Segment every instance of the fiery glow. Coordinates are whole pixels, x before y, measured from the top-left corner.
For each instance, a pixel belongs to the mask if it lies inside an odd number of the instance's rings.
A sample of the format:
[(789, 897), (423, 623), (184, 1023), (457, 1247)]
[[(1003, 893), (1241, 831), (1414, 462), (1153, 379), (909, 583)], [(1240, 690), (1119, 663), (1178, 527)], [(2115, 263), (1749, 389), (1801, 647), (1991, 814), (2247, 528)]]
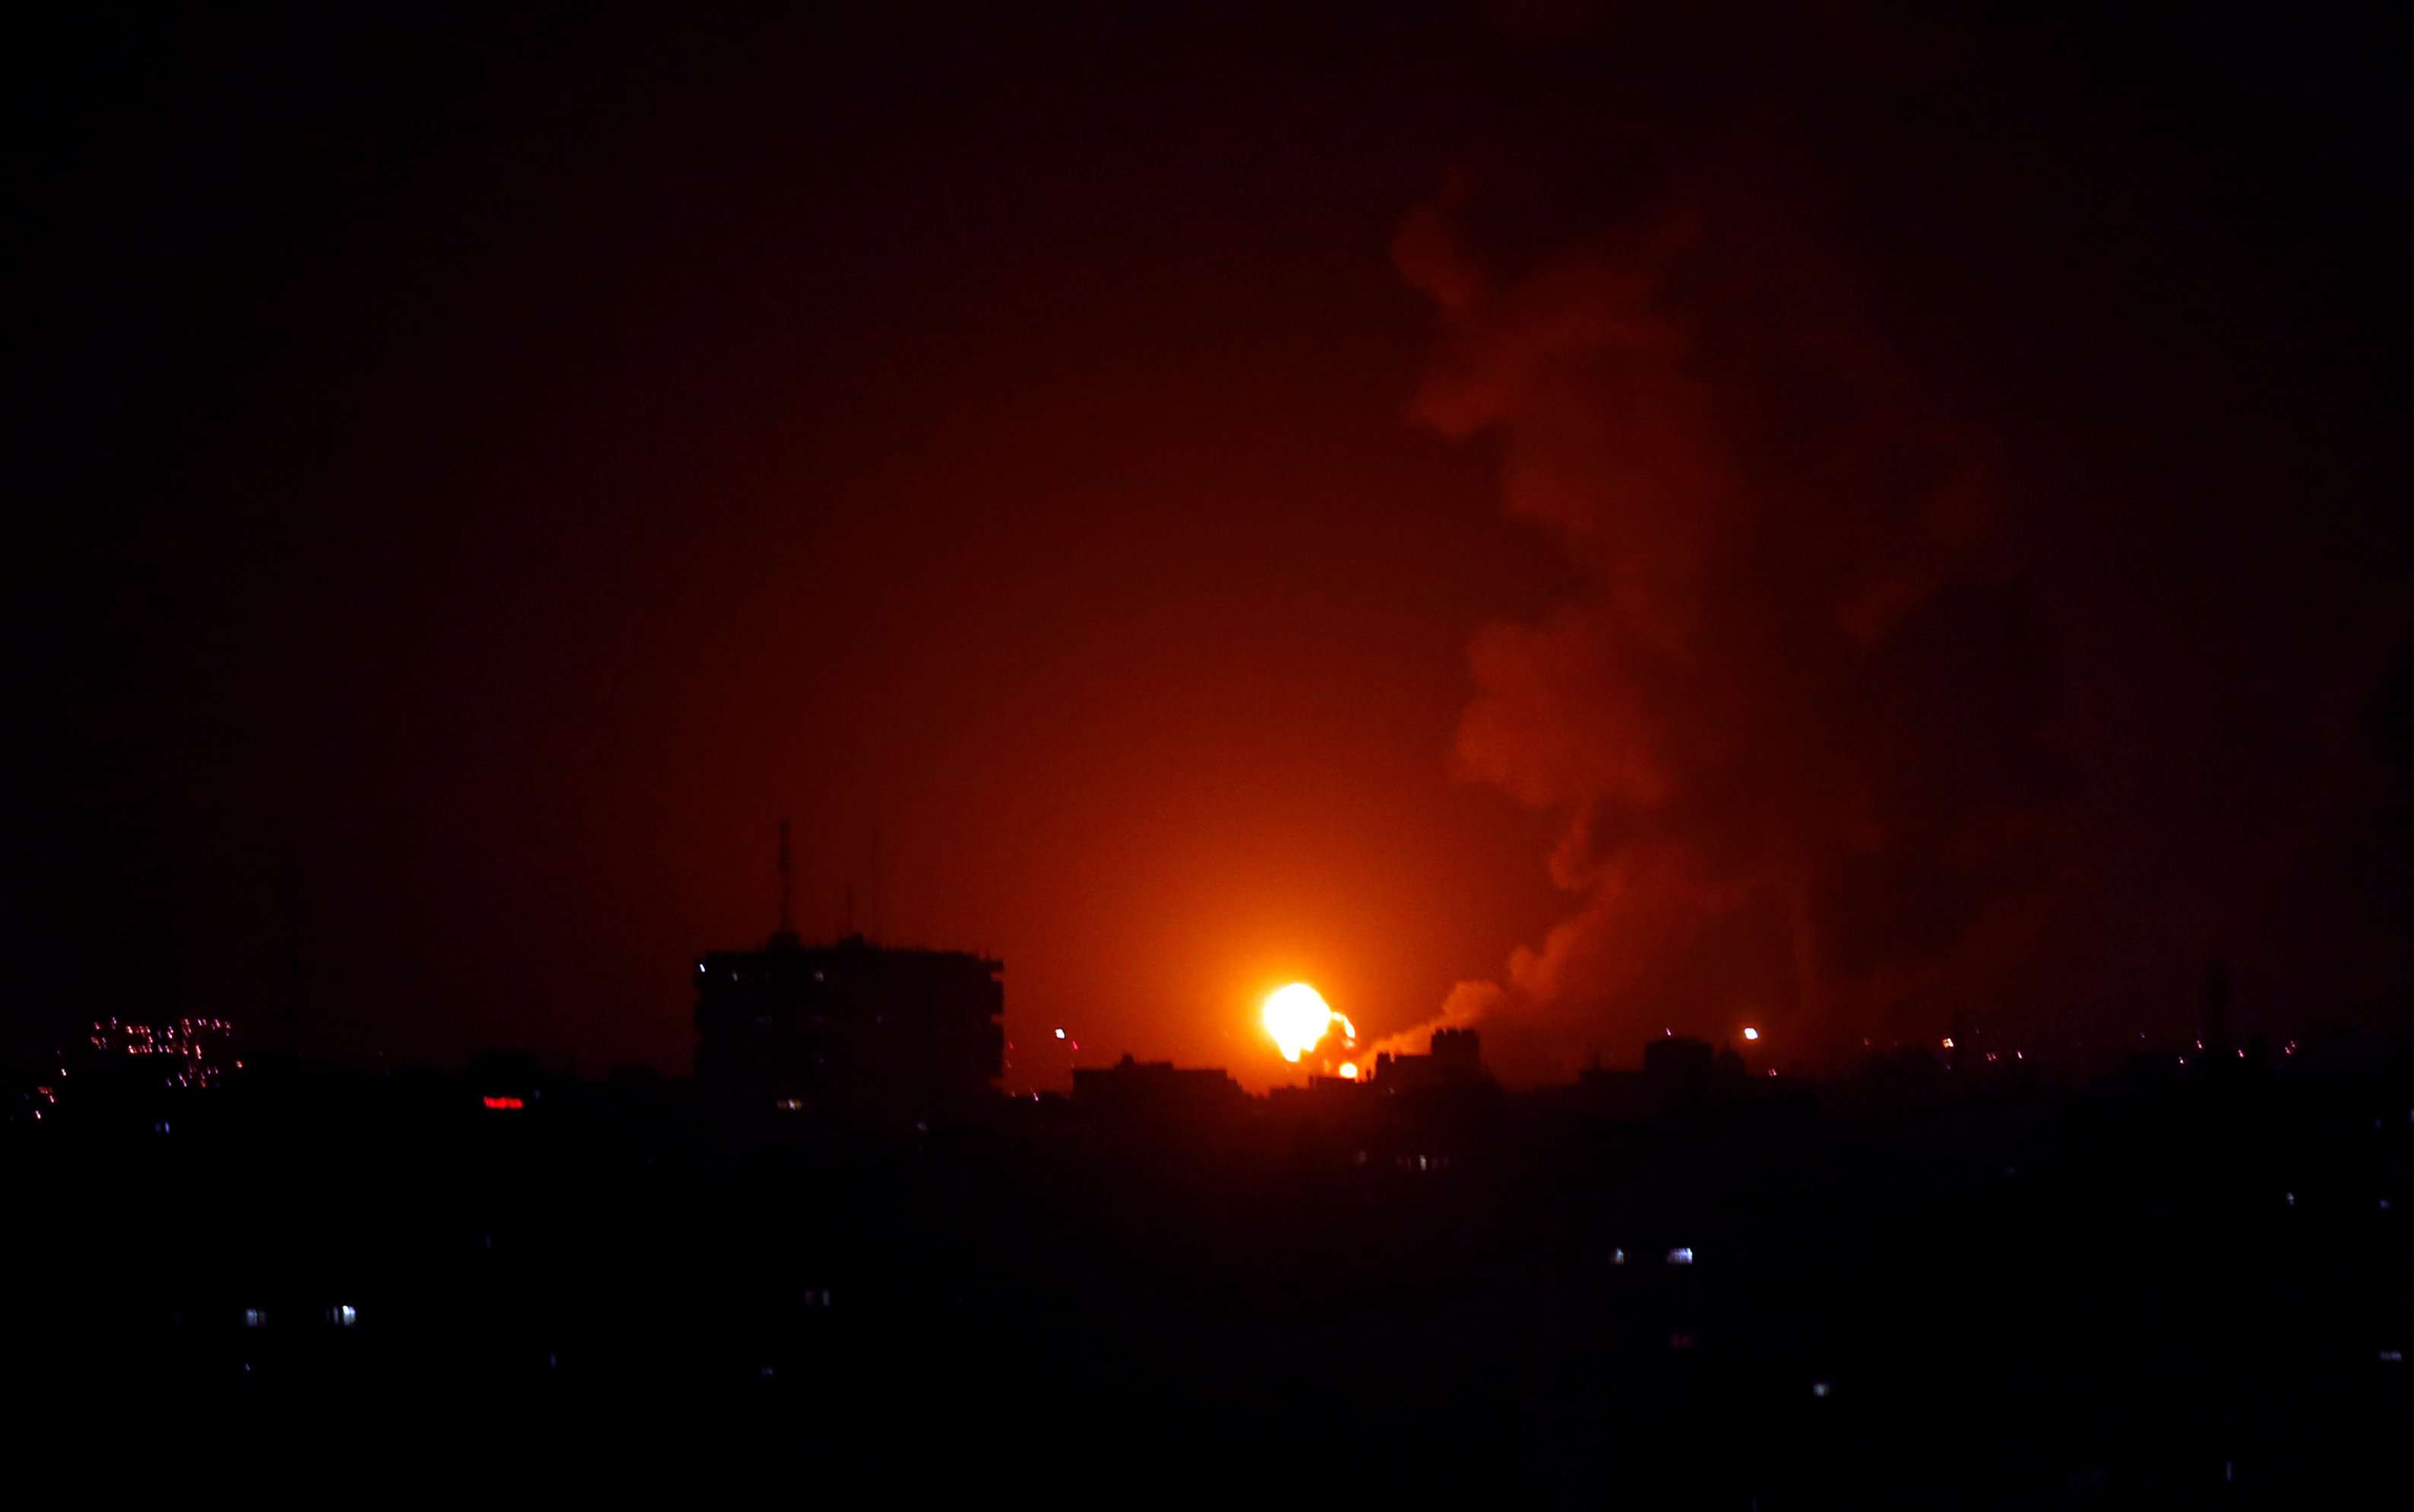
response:
[(1341, 1078), (1348, 1080), (1357, 1080), (1360, 1075), (1360, 1070), (1356, 1062), (1343, 1061), (1337, 1068), (1337, 1073)]
[(1346, 1038), (1354, 1043), (1356, 1030), (1346, 1017), (1333, 1011), (1316, 988), (1304, 983), (1292, 983), (1277, 989), (1264, 1000), (1260, 1024), (1288, 1061), (1297, 1062), (1325, 1038), (1334, 1027), (1338, 1024)]

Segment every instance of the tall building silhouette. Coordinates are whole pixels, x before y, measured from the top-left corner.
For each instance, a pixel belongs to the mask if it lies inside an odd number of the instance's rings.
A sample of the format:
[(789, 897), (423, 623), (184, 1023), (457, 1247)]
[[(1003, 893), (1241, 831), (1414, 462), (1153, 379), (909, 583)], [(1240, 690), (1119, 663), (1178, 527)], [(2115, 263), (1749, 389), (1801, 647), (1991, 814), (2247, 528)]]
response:
[(711, 953), (696, 959), (696, 1075), (704, 1094), (726, 1108), (826, 1114), (893, 1120), (961, 1113), (991, 1099), (1004, 1069), (1002, 961), (965, 952), (883, 947), (853, 934), (830, 945), (805, 945), (784, 928), (761, 950)]

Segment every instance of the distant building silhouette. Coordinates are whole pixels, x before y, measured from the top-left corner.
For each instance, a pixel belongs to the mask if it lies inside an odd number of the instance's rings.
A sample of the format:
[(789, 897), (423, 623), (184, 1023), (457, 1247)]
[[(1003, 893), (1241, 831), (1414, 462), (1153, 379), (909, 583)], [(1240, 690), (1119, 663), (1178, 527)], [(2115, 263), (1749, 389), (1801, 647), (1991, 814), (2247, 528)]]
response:
[(1416, 1092), (1438, 1088), (1473, 1086), (1489, 1080), (1481, 1060), (1480, 1033), (1472, 1029), (1442, 1029), (1432, 1033), (1429, 1055), (1378, 1054), (1373, 1079), (1376, 1090), (1388, 1093)]
[(1669, 1036), (1647, 1041), (1642, 1057), (1645, 1082), (1679, 1101), (1696, 1098), (1707, 1090), (1717, 1065), (1713, 1047), (1706, 1041), (1685, 1036)]
[(1140, 1062), (1127, 1052), (1114, 1067), (1074, 1069), (1072, 1103), (1078, 1111), (1116, 1119), (1150, 1118), (1183, 1122), (1214, 1118), (1238, 1111), (1245, 1095), (1223, 1068), (1177, 1068), (1170, 1062)]
[(1004, 1068), (1002, 961), (962, 952), (882, 947), (855, 934), (827, 946), (806, 946), (783, 927), (763, 950), (708, 954), (696, 961), (696, 1075), (702, 1094), (725, 1107), (867, 1116), (884, 1120), (965, 1112), (991, 1099)]
[(1645, 1041), (1640, 1072), (1589, 1066), (1578, 1075), (1578, 1095), (1598, 1112), (1610, 1117), (1639, 1119), (1670, 1115), (1752, 1094), (1751, 1080), (1742, 1058), (1732, 1046), (1719, 1047), (1697, 1038), (1669, 1034)]

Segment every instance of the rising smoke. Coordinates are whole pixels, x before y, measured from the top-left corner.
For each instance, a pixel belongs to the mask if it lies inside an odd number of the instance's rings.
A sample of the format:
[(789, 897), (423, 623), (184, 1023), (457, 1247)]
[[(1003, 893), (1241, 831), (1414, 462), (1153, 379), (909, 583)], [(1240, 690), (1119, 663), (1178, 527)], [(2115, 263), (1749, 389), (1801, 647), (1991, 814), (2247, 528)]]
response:
[(1463, 178), (1411, 215), (1396, 245), (1401, 270), (1439, 309), (1444, 343), (1415, 412), (1447, 437), (1498, 436), (1508, 509), (1562, 541), (1585, 586), (1544, 623), (1491, 626), (1470, 649), (1477, 693), (1455, 740), (1459, 772), (1568, 819), (1549, 872), (1578, 903), (1538, 946), (1518, 949), (1502, 982), (1462, 984), (1442, 1010), (1445, 1020), (1494, 1019), (1504, 1041), (1571, 1015), (1623, 1039), (1662, 1023), (1701, 1030), (1727, 1018), (1812, 1026), (1849, 1007), (1854, 1021), (1940, 992), (2032, 926), (2021, 901), (2040, 882), (2032, 819), (2055, 784), (2035, 732), (2046, 713), (2046, 649), (2020, 584), (1989, 570), (1991, 500), (1972, 449), (1828, 309), (1794, 309), (1759, 263), (1721, 248), (1718, 225), (1688, 208), (1656, 205), (1519, 273), (1488, 267), (1476, 234), (1482, 189)]
[[(1548, 868), (1572, 909), (1492, 981), (1460, 983), (1436, 1017), (1384, 1043), (1413, 1050), (1437, 1023), (1483, 1023), (1488, 1058), (1512, 1076), (1561, 1075), (1589, 1048), (1621, 1059), (1663, 1028), (1722, 1038), (1757, 1022), (1787, 1051), (1821, 1060), (1877, 1036), (1927, 1038), (1965, 1014), (2027, 1014), (2077, 983), (2192, 982), (2227, 928), (2257, 914), (2213, 878), (2283, 878), (2312, 820), (2282, 814), (2269, 794), (2320, 790), (2337, 752), (2297, 738), (2328, 694), (2295, 692), (2287, 674), (2395, 616), (2365, 616), (2325, 646), (2244, 626), (2235, 577), (2312, 559), (2297, 540), (2306, 504), (2169, 470), (2108, 500), (2052, 486), (2021, 448), (2129, 457), (2178, 451), (2171, 437), (2128, 435), (2030, 373), (1932, 363), (1939, 349), (2019, 351), (2029, 309), (1937, 269), (1957, 244), (1843, 222), (1851, 205), (1946, 206), (1950, 173), (1996, 176), (1973, 219), (2028, 238), (1997, 261), (2053, 268), (2065, 287), (2026, 293), (2032, 305), (2071, 304), (2128, 275), (2070, 273), (2086, 222), (2014, 212), (2023, 188), (2017, 153), (1910, 146), (1918, 131), (1853, 135), (1871, 89), (1930, 102), (1963, 88), (1930, 66), (1952, 49), (1894, 46), (1859, 32), (1825, 51), (1826, 82), (1768, 103), (1756, 70), (1722, 94), (1679, 65), (1632, 64), (1640, 126), (1606, 109), (1565, 109), (1449, 180), (1398, 231), (1395, 263), (1436, 311), (1439, 344), (1412, 413), (1445, 437), (1498, 448), (1505, 507), (1563, 545), (1579, 586), (1545, 619), (1485, 628), (1469, 649), (1475, 691), (1454, 740), (1456, 772), (1565, 821)], [(2205, 452), (2239, 427), (2155, 347), (2199, 312), (2130, 306), (2084, 333), (2083, 372), (2139, 375), (2168, 396), (2136, 408)], [(1959, 294), (1920, 306), (1885, 285), (1895, 277)], [(1703, 83), (1703, 98), (1673, 105), (1654, 77)], [(1927, 341), (1898, 342), (1907, 306)], [(1703, 38), (1660, 39), (1691, 58)]]

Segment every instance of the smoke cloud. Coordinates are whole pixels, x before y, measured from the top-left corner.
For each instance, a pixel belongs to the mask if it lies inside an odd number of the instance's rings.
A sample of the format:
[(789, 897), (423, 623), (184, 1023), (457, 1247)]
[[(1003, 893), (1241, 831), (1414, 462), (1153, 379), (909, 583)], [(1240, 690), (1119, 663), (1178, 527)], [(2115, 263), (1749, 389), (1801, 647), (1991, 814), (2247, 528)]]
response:
[(1698, 214), (1661, 206), (1516, 274), (1487, 267), (1472, 230), (1479, 191), (1463, 178), (1409, 217), (1395, 249), (1402, 271), (1439, 309), (1444, 345), (1415, 413), (1447, 437), (1498, 438), (1507, 507), (1562, 541), (1585, 586), (1544, 623), (1490, 626), (1469, 652), (1477, 693), (1456, 734), (1457, 771), (1568, 820), (1548, 868), (1578, 905), (1538, 946), (1517, 949), (1501, 982), (1462, 984), (1443, 1007), (1444, 1021), (1498, 1020), (1513, 1039), (1540, 1017), (1580, 1015), (1622, 1039), (1661, 1023), (1699, 1030), (1728, 1019), (1812, 1026), (1940, 993), (2032, 926), (2023, 904), (2043, 880), (2032, 836), (2056, 778), (2037, 734), (2046, 711), (2047, 651), (2021, 584), (1989, 568), (1991, 502), (1974, 450), (1827, 311), (1792, 309), (1768, 289), (1764, 268), (1725, 256)]
[[(2347, 615), (2307, 636), (2237, 589), (2253, 575), (2375, 606), (2387, 592), (2316, 561), (2301, 536), (2311, 501), (2254, 492), (2236, 403), (2172, 358), (2203, 314), (2136, 297), (2132, 272), (2078, 267), (2071, 210), (2105, 185), (2037, 187), (1982, 128), (1940, 152), (1914, 123), (1964, 81), (1955, 50), (1860, 31), (1823, 39), (1826, 82), (1776, 102), (1731, 89), (1647, 53), (1703, 42), (1660, 36), (1621, 77), (1701, 83), (1700, 101), (1648, 97), (1637, 118), (1553, 106), (1541, 131), (1457, 172), (1399, 229), (1394, 262), (1436, 311), (1439, 342), (1412, 413), (1442, 437), (1497, 449), (1505, 507), (1563, 545), (1576, 586), (1546, 618), (1484, 628), (1468, 650), (1475, 692), (1455, 734), (1455, 772), (1565, 821), (1548, 871), (1572, 900), (1566, 917), (1383, 1047), (1414, 1050), (1437, 1024), (1483, 1024), (1488, 1058), (1512, 1078), (1562, 1075), (1589, 1050), (1619, 1060), (1663, 1029), (1723, 1039), (1754, 1023), (1780, 1058), (1849, 1054), (1864, 1037), (1928, 1038), (1966, 1014), (2041, 1015), (2041, 1001), (2201, 980), (2204, 962), (2281, 887), (2326, 821), (2290, 795), (2340, 790), (2354, 761), (2334, 732), (2362, 693), (2336, 672), (2403, 630), (2403, 614)], [(2006, 358), (2044, 345), (2022, 322), (2093, 343), (2077, 368), (2132, 411), (2091, 410), (2065, 377)], [(2048, 292), (1987, 282), (2000, 268), (2054, 267)], [(1871, 204), (1905, 215), (1900, 227), (1851, 219)], [(1912, 103), (1874, 129), (1872, 96)]]

